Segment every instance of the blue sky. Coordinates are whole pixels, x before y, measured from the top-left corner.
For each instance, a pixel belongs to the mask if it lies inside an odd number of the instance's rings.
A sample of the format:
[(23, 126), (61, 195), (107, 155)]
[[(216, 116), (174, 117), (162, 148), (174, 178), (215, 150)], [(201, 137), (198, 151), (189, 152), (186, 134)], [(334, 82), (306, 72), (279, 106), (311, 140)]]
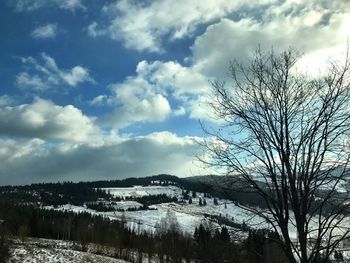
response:
[(228, 82), (228, 64), (233, 58), (245, 62), (259, 44), (264, 49), (284, 50), (292, 45), (305, 54), (299, 63), (300, 70), (315, 75), (322, 73), (328, 63), (341, 58), (349, 36), (350, 6), (347, 0), (328, 1), (312, 0), (308, 1), (290, 0), (225, 0), (179, 0), (140, 1), (124, 0), (5, 0), (0, 2), (0, 161), (0, 184), (19, 184), (46, 181), (118, 179), (133, 176), (144, 176), (161, 173), (167, 173), (183, 176), (202, 174), (212, 172), (196, 164), (195, 155), (199, 150), (195, 140), (201, 140), (203, 135), (197, 120), (204, 120), (209, 126), (218, 124), (210, 118), (210, 109), (207, 104), (210, 93), (209, 80), (221, 79)]

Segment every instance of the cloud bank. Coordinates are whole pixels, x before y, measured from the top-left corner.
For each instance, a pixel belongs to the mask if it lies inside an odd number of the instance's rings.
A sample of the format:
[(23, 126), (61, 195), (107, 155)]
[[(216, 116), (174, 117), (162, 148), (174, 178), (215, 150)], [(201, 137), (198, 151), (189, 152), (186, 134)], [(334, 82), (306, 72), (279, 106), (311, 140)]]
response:
[(1, 139), (0, 159), (2, 164), (0, 168), (0, 184), (22, 184), (36, 182), (46, 182), (71, 180), (78, 181), (82, 180), (119, 179), (129, 177), (139, 177), (162, 173), (169, 173), (181, 176), (199, 175), (199, 168), (193, 163), (194, 159), (194, 153), (198, 152), (198, 146), (191, 137), (180, 137), (168, 132), (160, 132), (151, 134), (147, 136), (130, 138), (125, 138), (111, 142), (94, 146), (88, 144), (72, 145), (50, 145), (39, 139), (21, 140), (5, 139)]
[(72, 105), (62, 106), (55, 105), (53, 102), (38, 98), (37, 98), (30, 104), (25, 104), (12, 107), (8, 106), (4, 107), (0, 107), (0, 135), (32, 138), (49, 139), (55, 139), (69, 141), (86, 141), (91, 136), (98, 132), (98, 128), (94, 125), (93, 120), (86, 116), (78, 109)]

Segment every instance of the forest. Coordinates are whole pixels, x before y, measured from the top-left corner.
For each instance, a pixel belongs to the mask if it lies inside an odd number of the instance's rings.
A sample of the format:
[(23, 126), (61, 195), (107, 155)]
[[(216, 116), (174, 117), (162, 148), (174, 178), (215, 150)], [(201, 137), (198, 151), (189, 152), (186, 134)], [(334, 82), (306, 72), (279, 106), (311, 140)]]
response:
[[(120, 201), (120, 198), (114, 196), (105, 191), (98, 189), (101, 188), (126, 187), (131, 187), (135, 185), (147, 186), (148, 185), (158, 185), (165, 186), (174, 185), (182, 188), (186, 192), (192, 191), (205, 193), (211, 196), (227, 199), (252, 206), (265, 207), (265, 203), (263, 199), (253, 191), (248, 188), (240, 178), (229, 177), (221, 178), (217, 176), (209, 176), (181, 178), (175, 176), (164, 174), (137, 178), (129, 178), (120, 180), (81, 182), (69, 182), (45, 183), (17, 186), (0, 186), (0, 199), (13, 200), (31, 202), (40, 202), (45, 205), (61, 205), (69, 203), (75, 205), (81, 205), (87, 202), (92, 202), (96, 201), (100, 198), (105, 200)], [(143, 204), (150, 205), (158, 202), (171, 201), (167, 196), (162, 198), (158, 197), (152, 201), (146, 199), (150, 197), (143, 197), (136, 200)]]
[(193, 231), (193, 235), (182, 232), (175, 216), (169, 211), (165, 217), (161, 219), (154, 233), (144, 232), (137, 228), (129, 228), (125, 219), (119, 221), (84, 213), (76, 214), (72, 212), (39, 209), (31, 205), (18, 204), (12, 201), (0, 201), (0, 213), (4, 221), (1, 229), (0, 246), (0, 261), (5, 259), (8, 254), (8, 248), (13, 237), (24, 239), (28, 237), (65, 240), (74, 242), (79, 250), (86, 251), (89, 244), (94, 244), (101, 248), (97, 253), (103, 253), (102, 247), (108, 247), (112, 252), (111, 256), (124, 259), (131, 262), (142, 262), (143, 258), (155, 259), (161, 262), (189, 262), (194, 259), (200, 262), (221, 262), (244, 263), (273, 262), (276, 257), (281, 263), (281, 253), (276, 242), (279, 239), (267, 230), (250, 230), (246, 240), (239, 242), (231, 238), (228, 229), (224, 226), (220, 228), (213, 229), (210, 224), (201, 224)]

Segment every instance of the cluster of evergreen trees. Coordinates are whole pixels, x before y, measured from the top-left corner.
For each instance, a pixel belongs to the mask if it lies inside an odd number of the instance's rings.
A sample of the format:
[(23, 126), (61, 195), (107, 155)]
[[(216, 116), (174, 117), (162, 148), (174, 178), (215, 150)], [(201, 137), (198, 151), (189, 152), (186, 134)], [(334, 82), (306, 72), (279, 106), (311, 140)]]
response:
[(10, 200), (18, 202), (35, 203), (39, 202), (45, 205), (51, 205), (55, 206), (67, 204), (69, 203), (75, 205), (82, 205), (86, 202), (92, 202), (101, 199), (119, 201), (121, 198), (115, 197), (101, 189), (89, 187), (86, 183), (80, 183), (65, 182), (61, 183), (55, 183), (35, 184), (23, 186), (4, 186), (0, 187), (0, 200)]
[(5, 226), (5, 222), (1, 220), (0, 221), (0, 262), (5, 262), (9, 255), (9, 247), (7, 239), (7, 235)]
[(156, 195), (148, 195), (140, 197), (127, 197), (126, 200), (131, 200), (136, 201), (146, 206), (154, 205), (157, 204), (174, 202), (178, 202), (178, 198), (174, 196), (175, 197), (171, 197), (165, 194), (158, 194)]
[(232, 242), (228, 231), (226, 227), (222, 227), (221, 230), (217, 229), (216, 228), (213, 232), (210, 228), (200, 224), (200, 226), (195, 229), (194, 236), (194, 241), (195, 257), (204, 263), (208, 262), (240, 262), (240, 252), (241, 244), (237, 244)]

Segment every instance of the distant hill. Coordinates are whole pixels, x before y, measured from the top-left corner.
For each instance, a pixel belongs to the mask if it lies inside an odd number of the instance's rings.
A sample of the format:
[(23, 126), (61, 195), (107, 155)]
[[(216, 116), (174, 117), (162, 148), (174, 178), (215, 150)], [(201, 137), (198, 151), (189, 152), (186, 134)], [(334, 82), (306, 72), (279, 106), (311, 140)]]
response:
[(243, 179), (239, 177), (210, 175), (202, 176), (197, 176), (182, 178), (173, 175), (163, 174), (136, 178), (130, 178), (119, 180), (106, 180), (72, 183), (74, 182), (50, 183), (43, 183), (20, 186), (0, 186), (0, 198), (7, 199), (24, 200), (28, 202), (43, 201), (47, 204), (56, 205), (70, 203), (79, 205), (87, 201), (95, 201), (101, 198), (113, 198), (104, 191), (99, 191), (98, 188), (131, 187), (137, 185), (145, 186), (152, 185), (159, 185), (164, 186), (175, 185), (185, 190), (206, 193), (218, 197), (253, 206), (264, 206), (264, 203), (260, 196), (255, 193)]

